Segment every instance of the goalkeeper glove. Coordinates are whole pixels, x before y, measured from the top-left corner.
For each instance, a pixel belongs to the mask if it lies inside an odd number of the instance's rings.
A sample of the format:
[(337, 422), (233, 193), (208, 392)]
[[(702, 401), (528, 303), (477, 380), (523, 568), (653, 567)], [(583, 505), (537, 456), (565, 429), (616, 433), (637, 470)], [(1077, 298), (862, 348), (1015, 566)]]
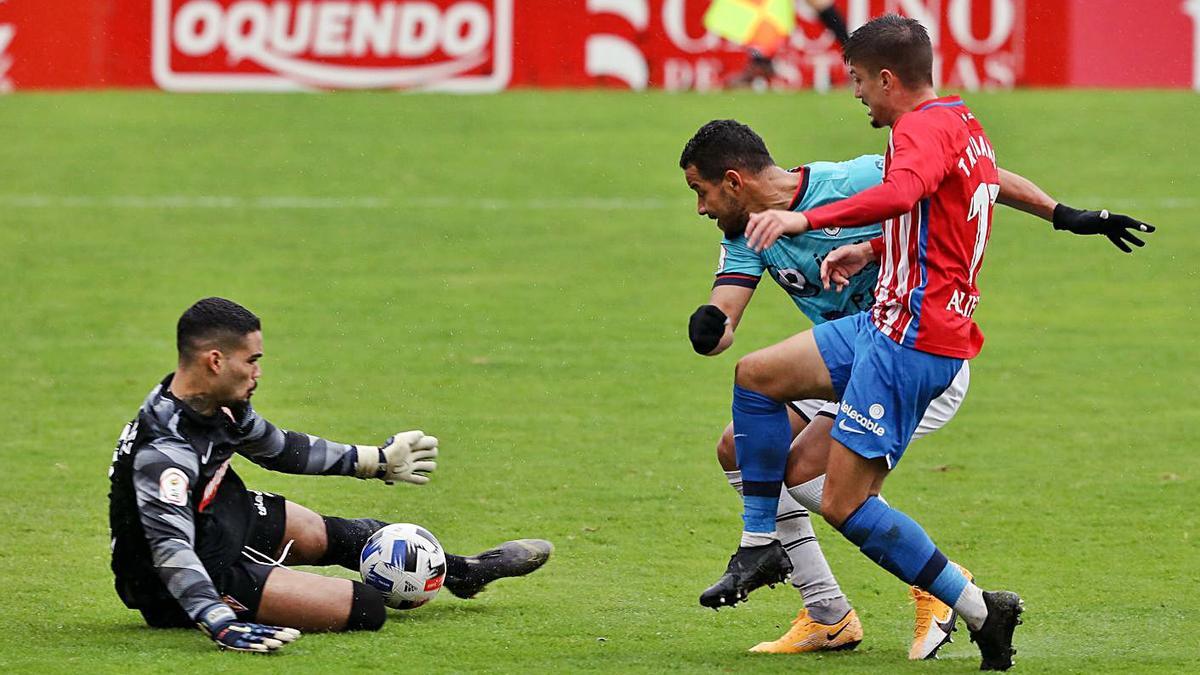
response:
[(1129, 254), (1131, 250), (1126, 241), (1138, 247), (1144, 246), (1144, 242), (1129, 231), (1134, 230), (1144, 233), (1153, 233), (1156, 227), (1124, 215), (1111, 213), (1107, 209), (1098, 211), (1084, 211), (1070, 207), (1060, 203), (1054, 209), (1052, 220), (1055, 230), (1064, 230), (1083, 235), (1104, 234), (1116, 247)]
[(276, 651), (298, 638), (300, 634), (299, 630), (238, 621), (233, 610), (223, 603), (216, 603), (204, 612), (198, 625), (217, 645), (222, 650), (230, 650), (266, 653)]
[(702, 355), (707, 355), (717, 347), (724, 334), (728, 319), (722, 310), (714, 305), (701, 305), (691, 316), (689, 322), (689, 338), (695, 351)]
[(355, 475), (360, 478), (379, 478), (390, 486), (398, 480), (420, 485), (430, 482), (427, 474), (436, 470), (436, 458), (438, 454), (438, 440), (434, 437), (425, 435), (423, 431), (416, 430), (399, 433), (389, 438), (381, 447), (375, 448), (358, 446), (355, 464)]

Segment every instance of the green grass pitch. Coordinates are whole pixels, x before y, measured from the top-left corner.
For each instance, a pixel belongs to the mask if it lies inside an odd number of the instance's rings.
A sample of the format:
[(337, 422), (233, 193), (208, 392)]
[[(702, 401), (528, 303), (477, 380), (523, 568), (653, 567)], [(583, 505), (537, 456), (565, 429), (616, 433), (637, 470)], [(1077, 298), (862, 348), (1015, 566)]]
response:
[[(847, 91), (827, 95), (694, 95), (524, 92), (475, 98), (368, 93), (307, 96), (174, 96), (142, 92), (11, 96), (0, 99), (0, 244), (3, 414), (0, 420), (0, 671), (493, 671), (966, 672), (977, 668), (977, 652), (962, 629), (939, 663), (906, 663), (912, 616), (904, 588), (820, 522), (823, 546), (865, 625), (866, 640), (855, 653), (763, 658), (744, 651), (785, 629), (800, 601), (791, 588), (758, 591), (744, 607), (716, 613), (698, 607), (697, 596), (721, 571), (739, 533), (739, 504), (718, 470), (712, 446), (727, 417), (735, 358), (808, 327), (781, 291), (762, 286), (730, 353), (712, 360), (691, 353), (685, 319), (707, 297), (719, 233), (695, 208), (676, 163), (682, 144), (711, 117), (736, 117), (758, 128), (781, 165), (879, 152), (886, 142)], [(884, 491), (988, 586), (1019, 590), (1029, 607), (1017, 637), (1019, 672), (1200, 671), (1200, 586), (1198, 310), (1200, 98), (1187, 93), (1018, 92), (969, 95), (1005, 166), (1029, 176), (1069, 204), (1128, 212), (1159, 226), (1146, 249), (1126, 257), (1102, 240), (1053, 232), (1047, 223), (998, 207), (977, 317), (988, 337), (965, 407), (951, 426), (912, 447)], [(213, 293), (233, 297), (263, 317), (267, 352), (256, 408), (281, 425), (349, 442), (377, 442), (397, 430), (419, 427), (442, 438), (441, 468), (427, 488), (270, 474), (235, 459), (246, 482), (328, 513), (424, 523), (454, 552), (471, 552), (519, 535), (552, 539), (558, 553), (535, 577), (499, 583), (474, 602), (444, 596), (418, 611), (395, 613), (380, 634), (308, 635), (277, 658), (218, 653), (198, 632), (149, 630), (115, 598), (108, 568), (106, 472), (115, 438), (151, 386), (173, 366), (173, 324), (187, 304)]]

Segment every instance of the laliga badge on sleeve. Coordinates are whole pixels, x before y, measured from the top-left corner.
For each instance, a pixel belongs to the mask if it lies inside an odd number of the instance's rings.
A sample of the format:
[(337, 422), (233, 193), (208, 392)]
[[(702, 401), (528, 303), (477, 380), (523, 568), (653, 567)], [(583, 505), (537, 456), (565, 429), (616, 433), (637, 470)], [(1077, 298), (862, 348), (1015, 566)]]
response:
[(188, 502), (188, 478), (179, 468), (172, 467), (163, 471), (160, 476), (159, 493), (159, 498), (162, 502), (178, 506), (186, 506)]

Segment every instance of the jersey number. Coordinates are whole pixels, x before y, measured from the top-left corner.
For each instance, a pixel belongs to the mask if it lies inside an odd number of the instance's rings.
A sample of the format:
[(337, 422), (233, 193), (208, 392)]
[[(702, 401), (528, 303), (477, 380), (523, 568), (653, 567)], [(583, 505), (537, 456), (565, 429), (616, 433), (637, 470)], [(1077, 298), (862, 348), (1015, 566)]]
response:
[(1000, 190), (1000, 184), (981, 183), (973, 194), (968, 215), (968, 222), (978, 218), (976, 234), (970, 267), (969, 283), (973, 288), (981, 264), (986, 244), (990, 235), (990, 219), (992, 208), (998, 197)]
[(138, 419), (135, 418), (125, 426), (118, 440), (114, 450), (112, 462), (108, 474), (111, 479), (115, 469), (115, 465), (122, 454), (128, 454), (131, 450), (138, 431)]

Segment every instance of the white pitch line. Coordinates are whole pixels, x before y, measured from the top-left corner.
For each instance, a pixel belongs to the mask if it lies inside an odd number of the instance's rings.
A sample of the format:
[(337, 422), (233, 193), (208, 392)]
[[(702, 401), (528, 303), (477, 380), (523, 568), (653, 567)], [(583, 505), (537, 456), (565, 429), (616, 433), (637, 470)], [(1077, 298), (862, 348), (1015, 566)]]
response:
[[(224, 195), (120, 195), (106, 196), (15, 194), (0, 194), (0, 207), (22, 208), (201, 209), (312, 210), (390, 209), (413, 208), (460, 208), (497, 211), (512, 210), (566, 210), (633, 211), (690, 208), (693, 202), (682, 194), (679, 199), (603, 197), (555, 197), (524, 199), (435, 196), (395, 198), (366, 196), (350, 197), (328, 197), (293, 195), (271, 195), (247, 197)], [(1161, 209), (1200, 209), (1200, 198), (1193, 197), (1121, 198), (1086, 197), (1065, 199), (1066, 203), (1085, 208), (1108, 208), (1114, 210)]]
[(0, 196), (0, 207), (27, 208), (53, 208), (178, 209), (240, 209), (285, 210), (433, 208), (463, 208), (483, 210), (655, 210), (689, 205), (690, 201), (683, 195), (680, 199), (573, 197), (527, 199), (442, 197), (438, 196), (394, 199), (382, 197), (322, 197), (287, 195), (247, 197), (221, 195), (95, 196), (70, 195), (66, 196), (8, 194)]

